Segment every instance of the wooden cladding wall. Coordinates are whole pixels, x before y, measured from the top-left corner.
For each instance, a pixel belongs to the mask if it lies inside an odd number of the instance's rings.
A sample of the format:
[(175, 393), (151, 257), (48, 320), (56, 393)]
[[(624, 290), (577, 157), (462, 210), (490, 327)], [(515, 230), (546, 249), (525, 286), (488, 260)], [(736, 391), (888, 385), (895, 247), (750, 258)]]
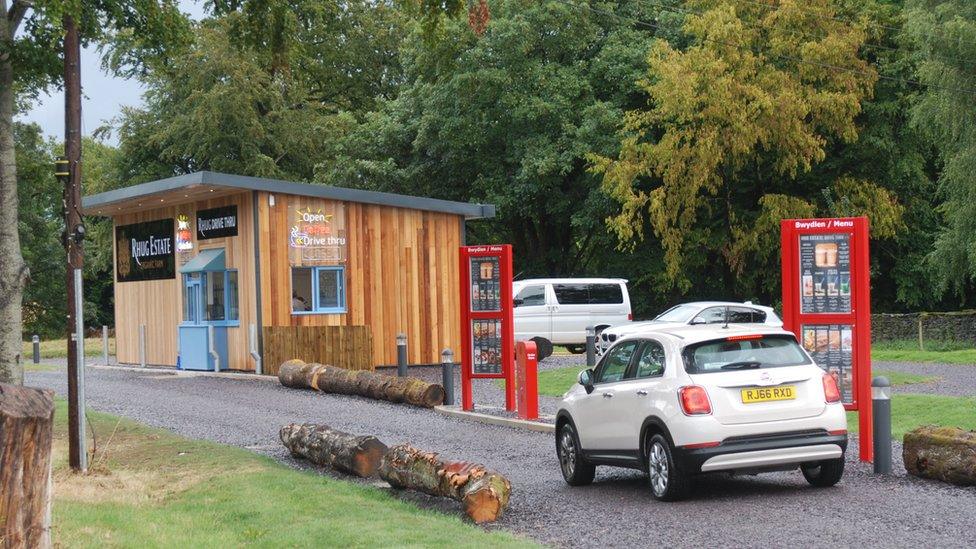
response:
[(265, 326), (369, 326), (372, 336), (372, 360), (375, 365), (391, 365), (396, 363), (396, 334), (402, 332), (408, 336), (408, 360), (412, 363), (439, 363), (441, 350), (448, 348), (460, 353), (460, 315), (458, 265), (458, 251), (461, 241), (462, 218), (458, 215), (348, 202), (345, 210), (347, 243), (346, 276), (346, 312), (341, 314), (291, 314), (291, 280), (289, 258), (289, 235), (293, 220), (288, 217), (290, 201), (296, 201), (303, 208), (325, 208), (326, 200), (275, 194), (275, 206), (269, 206), (269, 193), (259, 193), (259, 223), (262, 320)]
[(300, 359), (306, 362), (314, 362), (354, 370), (374, 370), (371, 355), (372, 344), (369, 326), (265, 326), (263, 330), (263, 349), (262, 362), (266, 375), (277, 375), (280, 365), (287, 360)]
[[(116, 215), (114, 219), (116, 226), (168, 218), (176, 220), (179, 215), (186, 215), (191, 225), (193, 249), (186, 253), (185, 259), (193, 258), (201, 249), (224, 248), (227, 269), (238, 269), (238, 291), (240, 327), (227, 327), (228, 341), (228, 364), (231, 369), (254, 370), (254, 365), (248, 354), (248, 326), (257, 322), (256, 284), (254, 263), (253, 194), (248, 192), (206, 200), (188, 202), (139, 212)], [(146, 360), (150, 364), (175, 366), (178, 349), (178, 327), (182, 319), (182, 275), (179, 271), (182, 264), (180, 252), (177, 252), (176, 275), (174, 279), (133, 282), (115, 282), (115, 320), (118, 362), (123, 363), (139, 363), (138, 328), (140, 324), (146, 324)], [(197, 210), (237, 204), (238, 216), (238, 235), (197, 241), (195, 226)]]

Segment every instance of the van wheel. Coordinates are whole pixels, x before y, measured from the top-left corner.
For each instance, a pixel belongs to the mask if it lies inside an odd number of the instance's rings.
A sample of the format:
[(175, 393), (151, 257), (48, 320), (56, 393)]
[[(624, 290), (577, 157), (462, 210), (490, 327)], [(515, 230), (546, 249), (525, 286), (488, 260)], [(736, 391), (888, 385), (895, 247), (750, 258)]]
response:
[(535, 342), (537, 347), (538, 361), (541, 361), (548, 357), (552, 355), (553, 350), (553, 346), (551, 342), (547, 339), (539, 337), (535, 337), (530, 340)]
[(585, 345), (567, 345), (566, 347), (569, 352), (573, 354), (580, 354), (584, 353), (586, 349)]
[(836, 459), (826, 460), (814, 463), (801, 465), (801, 471), (806, 480), (813, 486), (818, 487), (829, 487), (833, 486), (839, 482), (843, 475), (846, 460), (842, 457)]

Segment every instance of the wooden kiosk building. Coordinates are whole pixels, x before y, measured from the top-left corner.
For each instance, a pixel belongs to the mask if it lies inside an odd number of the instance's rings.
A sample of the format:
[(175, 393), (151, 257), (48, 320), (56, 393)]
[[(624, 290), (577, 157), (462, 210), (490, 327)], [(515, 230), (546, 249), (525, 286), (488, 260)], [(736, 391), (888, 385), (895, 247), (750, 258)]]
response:
[(282, 358), (328, 361), (350, 369), (396, 364), (396, 335), (406, 333), (410, 364), (439, 363), (442, 348), (460, 349), (459, 246), (463, 245), (466, 220), (494, 217), (494, 206), (206, 172), (198, 172), (85, 197), (83, 203), (84, 215), (112, 217), (114, 224), (116, 354), (119, 362), (177, 366), (184, 369), (255, 371), (261, 362), (263, 373), (275, 374)]

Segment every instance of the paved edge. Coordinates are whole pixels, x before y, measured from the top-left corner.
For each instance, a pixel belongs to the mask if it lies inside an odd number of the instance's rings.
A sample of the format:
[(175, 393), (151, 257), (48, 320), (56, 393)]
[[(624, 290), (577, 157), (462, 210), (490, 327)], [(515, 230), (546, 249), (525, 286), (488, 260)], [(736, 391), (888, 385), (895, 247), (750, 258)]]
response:
[(439, 405), (434, 408), (435, 412), (456, 418), (488, 424), (528, 430), (545, 433), (554, 433), (555, 429), (555, 424), (512, 418), (508, 418), (475, 412), (465, 411), (458, 406)]
[(240, 372), (220, 372), (189, 370), (180, 370), (173, 368), (149, 367), (135, 367), (99, 364), (86, 364), (87, 368), (157, 374), (168, 374), (176, 376), (191, 377), (209, 377), (229, 379), (250, 380), (258, 380), (278, 382), (279, 381), (277, 376)]

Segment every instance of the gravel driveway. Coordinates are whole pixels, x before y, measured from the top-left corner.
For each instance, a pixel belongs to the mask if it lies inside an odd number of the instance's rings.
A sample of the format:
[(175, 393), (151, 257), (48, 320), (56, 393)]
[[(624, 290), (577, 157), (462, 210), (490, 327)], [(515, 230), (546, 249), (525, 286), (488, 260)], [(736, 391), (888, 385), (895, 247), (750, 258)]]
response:
[[(656, 503), (649, 495), (645, 476), (635, 471), (600, 467), (595, 484), (578, 489), (566, 486), (560, 476), (551, 435), (473, 423), (439, 415), (431, 411), (356, 398), (285, 389), (273, 381), (181, 376), (166, 372), (136, 372), (88, 368), (87, 389), (90, 409), (119, 414), (190, 437), (245, 447), (303, 469), (309, 465), (292, 459), (278, 442), (277, 433), (282, 424), (298, 421), (322, 422), (352, 433), (374, 433), (389, 445), (406, 442), (453, 457), (482, 462), (510, 477), (514, 488), (509, 511), (494, 528), (502, 528), (557, 546), (731, 545), (745, 547), (796, 546), (976, 547), (976, 491), (908, 477), (897, 460), (895, 477), (879, 479), (870, 474), (870, 466), (855, 462), (856, 446), (849, 451), (848, 473), (835, 489), (810, 489), (799, 473), (775, 473), (752, 477), (714, 477), (698, 484), (689, 500), (672, 504)], [(29, 372), (26, 379), (29, 385), (49, 387), (64, 395), (66, 384), (63, 372)], [(401, 497), (460, 516), (461, 512), (455, 503), (406, 492)], [(480, 382), (476, 398), (498, 398), (500, 391), (489, 382)]]

